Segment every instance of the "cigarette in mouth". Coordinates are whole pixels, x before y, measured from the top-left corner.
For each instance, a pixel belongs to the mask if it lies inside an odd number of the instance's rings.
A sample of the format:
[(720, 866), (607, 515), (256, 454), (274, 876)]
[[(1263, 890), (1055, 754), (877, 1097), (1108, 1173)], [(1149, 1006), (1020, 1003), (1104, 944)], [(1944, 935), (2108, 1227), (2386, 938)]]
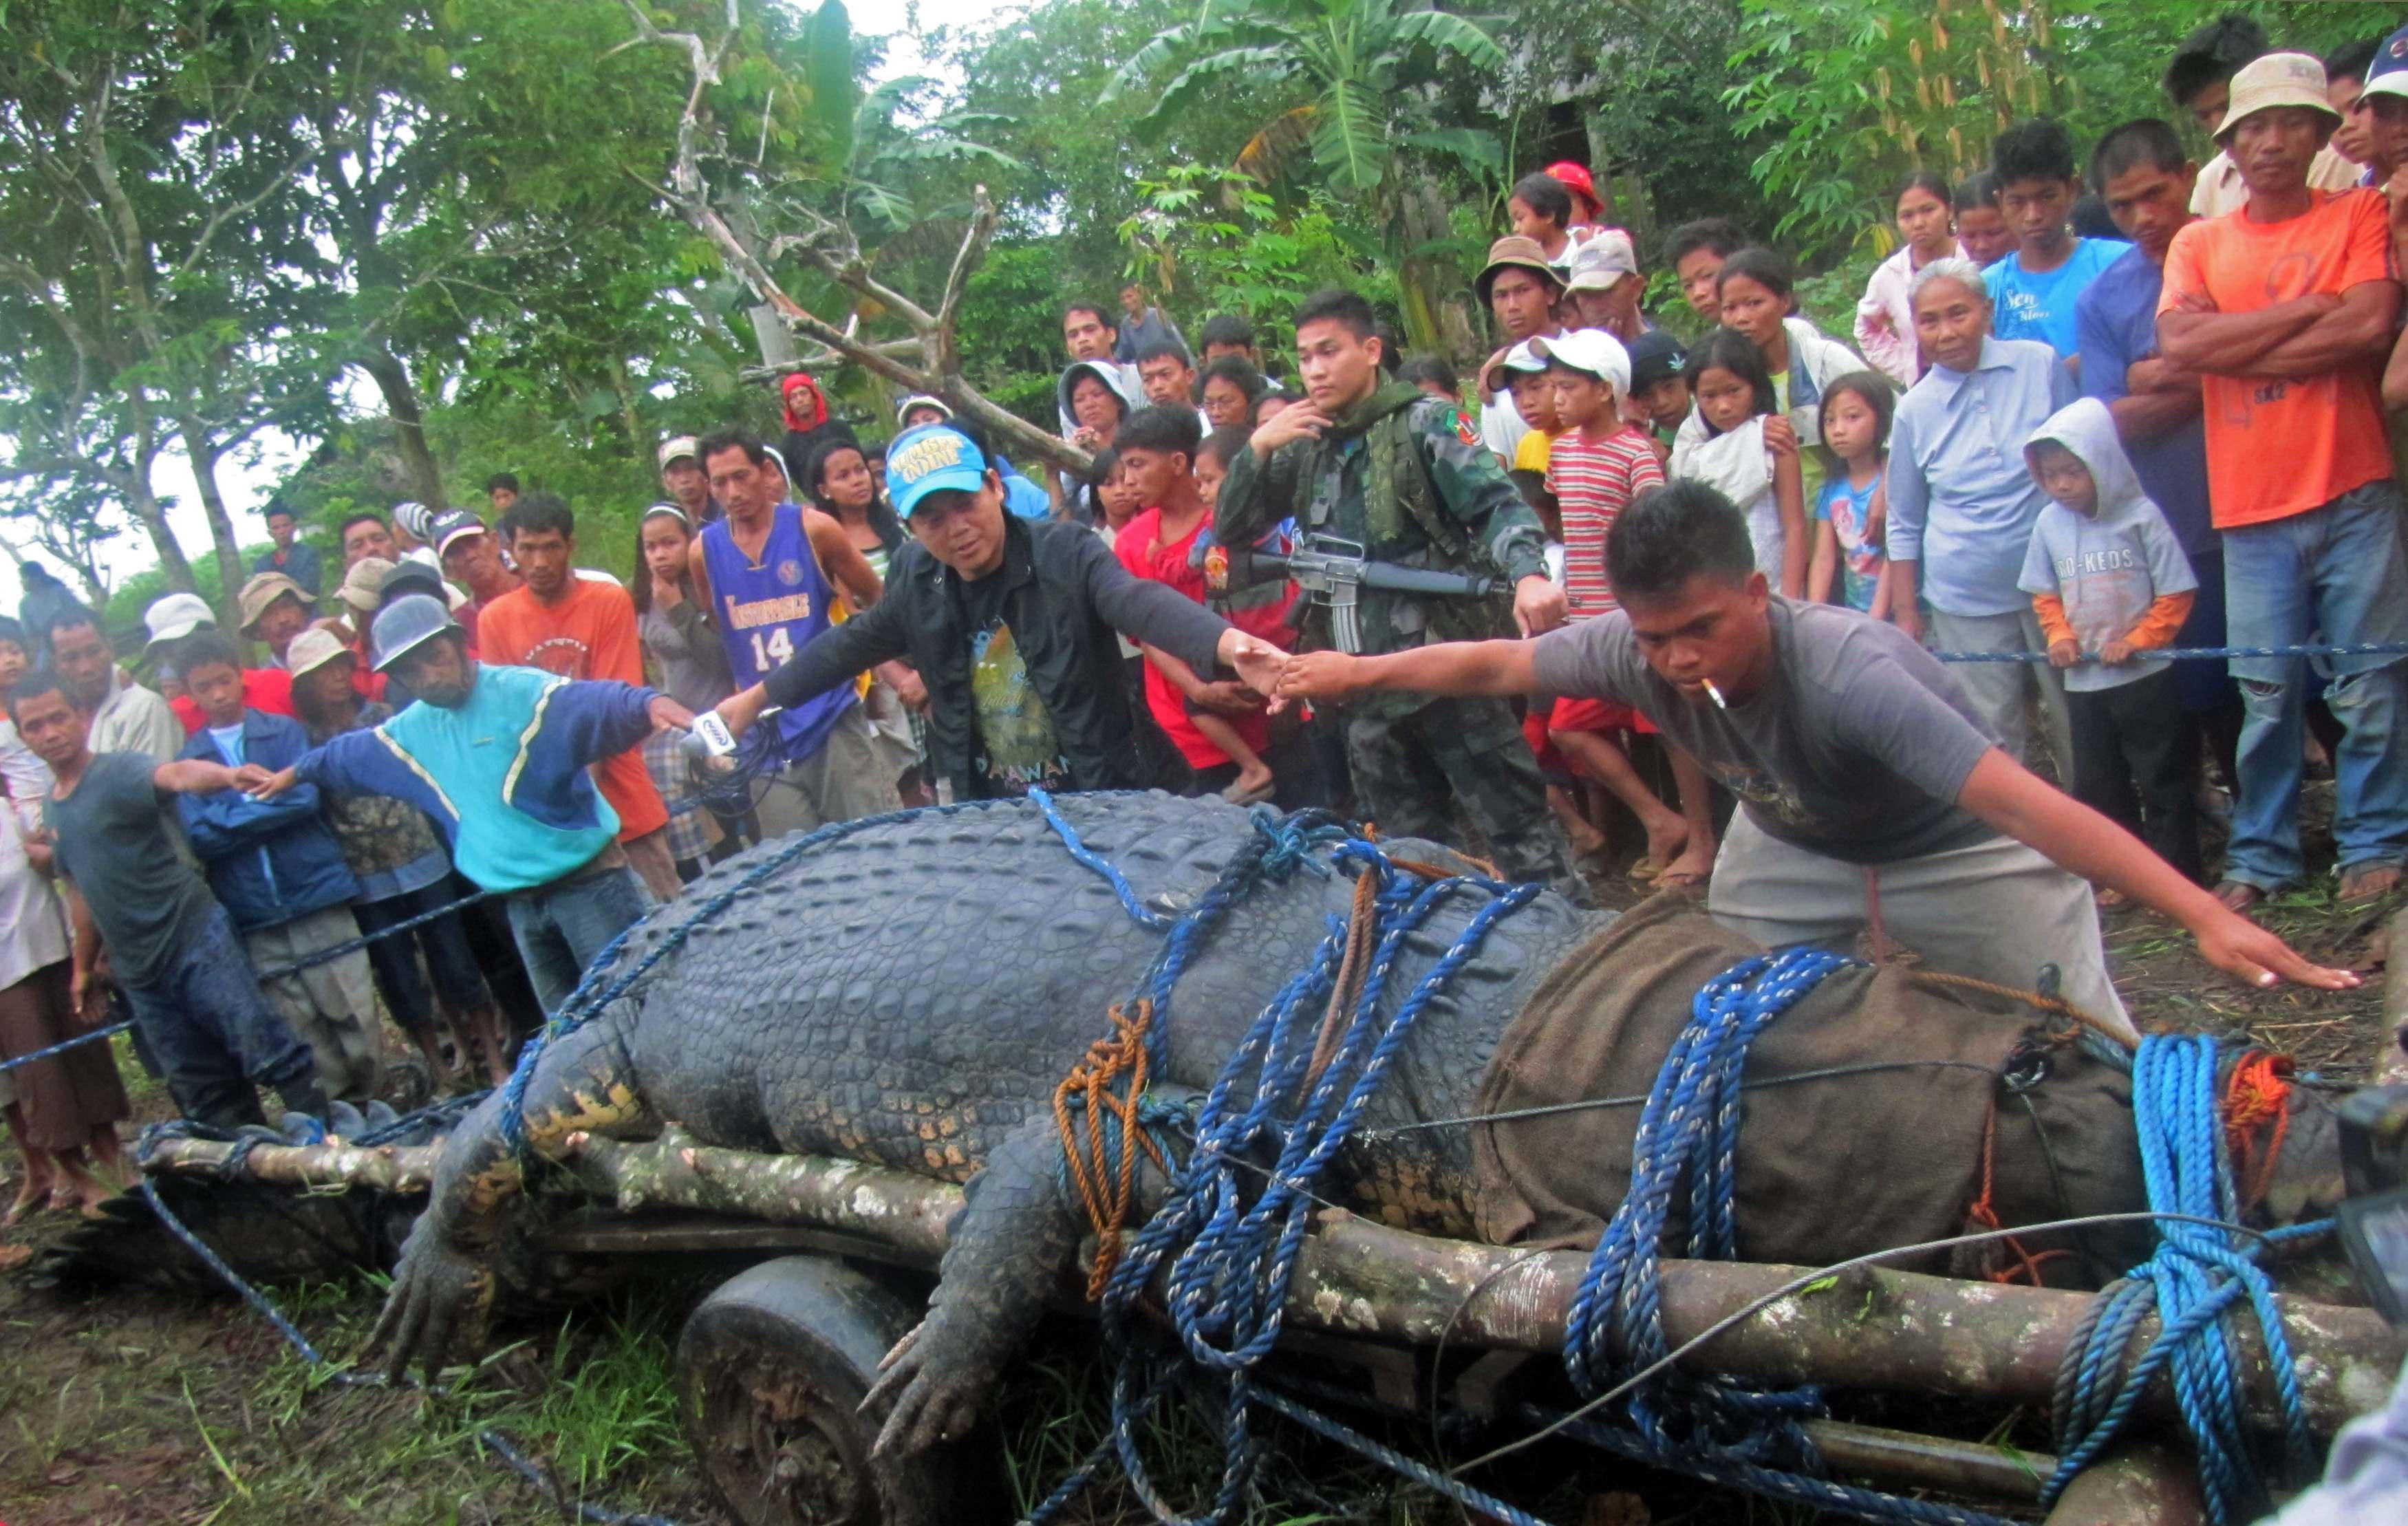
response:
[(1727, 701), (1719, 689), (1711, 679), (1700, 679), (1700, 684), (1718, 709), (1727, 711), (1728, 707)]

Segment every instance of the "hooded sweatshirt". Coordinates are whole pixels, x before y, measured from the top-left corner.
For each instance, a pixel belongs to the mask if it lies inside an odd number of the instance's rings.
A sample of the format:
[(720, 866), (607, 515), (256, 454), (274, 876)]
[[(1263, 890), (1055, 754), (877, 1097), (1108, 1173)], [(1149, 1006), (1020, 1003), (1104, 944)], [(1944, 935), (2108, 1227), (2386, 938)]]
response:
[[(1065, 368), (1057, 382), (1057, 396), (1063, 439), (1068, 439), (1079, 426), (1071, 404), (1072, 389), (1082, 377), (1092, 376), (1103, 382), (1122, 400), (1122, 420), (1146, 405), (1134, 371), (1110, 361), (1076, 361)], [(1073, 516), (1082, 522), (1102, 526), (1104, 517), (1093, 485), (1074, 480), (1070, 482)]]
[[(2071, 639), (2087, 656), (2117, 638), (2138, 650), (2169, 646), (2188, 614), (2198, 583), (2172, 530), (2158, 507), (2143, 493), (2105, 403), (2084, 397), (2051, 415), (2025, 444), (2026, 461), (2036, 482), (2041, 478), (2034, 447), (2044, 441), (2057, 443), (2082, 460), (2096, 489), (2096, 515), (2083, 516), (2054, 501), (2041, 511), (2017, 585), (2032, 596), (2036, 614), (2050, 643)], [(2089, 692), (2119, 686), (2163, 670), (2162, 664), (2133, 661), (2113, 666), (2087, 661), (2065, 671), (2068, 691)]]
[(1057, 402), (1066, 438), (1078, 425), (1071, 404), (1072, 388), (1082, 375), (1091, 375), (1104, 382), (1124, 401), (1123, 418), (1145, 406), (1142, 391), (1133, 370), (1112, 362), (1077, 361), (1066, 367), (1057, 382)]

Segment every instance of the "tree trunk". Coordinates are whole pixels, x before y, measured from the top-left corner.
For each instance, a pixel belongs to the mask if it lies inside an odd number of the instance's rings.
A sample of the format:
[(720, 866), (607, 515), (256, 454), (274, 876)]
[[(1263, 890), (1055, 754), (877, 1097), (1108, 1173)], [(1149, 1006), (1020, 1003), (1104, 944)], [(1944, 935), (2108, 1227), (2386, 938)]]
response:
[(359, 357), (355, 363), (376, 382), (395, 428), (396, 440), (415, 498), (433, 512), (441, 512), (448, 507), (441, 472), (425, 440), (421, 405), (406, 366), (388, 350), (379, 348)]
[(621, 418), (628, 438), (629, 448), (641, 460), (650, 460), (652, 445), (638, 410), (636, 390), (624, 360), (614, 355), (609, 362), (613, 391), (620, 403)]
[(247, 576), (247, 567), (214, 472), (220, 453), (198, 419), (188, 414), (179, 421), (179, 431), (189, 456), (217, 557), (222, 610), (229, 634), (236, 621), (239, 590)]
[(130, 474), (124, 485), (128, 509), (149, 535), (159, 558), (160, 569), (169, 589), (179, 592), (197, 591), (193, 568), (168, 523), (150, 479), (150, 461), (142, 457)]
[(1406, 344), (1412, 349), (1438, 351), (1467, 366), (1483, 357), (1469, 295), (1454, 263), (1443, 256), (1420, 252), (1453, 236), (1444, 199), (1426, 176), (1399, 168), (1392, 190), (1383, 194), (1389, 241), (1398, 270), (1398, 294)]
[[(2063, 1353), (2079, 1330), (2092, 1295), (1859, 1268), (1781, 1299), (1702, 1346), (1689, 1368), (1772, 1381), (1892, 1389), (2014, 1404), (2048, 1404)], [(1555, 1353), (1589, 1258), (1584, 1252), (1484, 1246), (1401, 1231), (1340, 1211), (1318, 1213), (1295, 1268), (1287, 1309), (1294, 1323), (1390, 1344)], [(765, 1155), (700, 1144), (674, 1129), (652, 1143), (622, 1143), (581, 1132), (567, 1136), (561, 1166), (592, 1194), (626, 1211), (678, 1207), (863, 1236), (909, 1264), (933, 1266), (942, 1252), (963, 1193), (948, 1183), (847, 1159)], [(2310, 1425), (2323, 1435), (2381, 1402), (2401, 1360), (2401, 1339), (2372, 1311), (2281, 1297)], [(339, 1183), (403, 1193), (424, 1192), (444, 1149), (440, 1143), (422, 1147), (259, 1146), (244, 1169), (262, 1179), (318, 1188)], [(1799, 1277), (1803, 1269), (1768, 1264), (1667, 1260), (1662, 1266), (1661, 1317), (1668, 1339), (1681, 1342)], [(2253, 1424), (2280, 1424), (2275, 1380), (2261, 1340), (2249, 1329), (2233, 1337), (2237, 1381)], [(231, 1146), (211, 1141), (169, 1140), (146, 1158), (148, 1172), (216, 1174)], [(2176, 1416), (2171, 1388), (2158, 1382), (2141, 1400), (2141, 1413), (2163, 1421)], [(2157, 1333), (2154, 1317), (2143, 1321), (2122, 1358), (2128, 1372)]]

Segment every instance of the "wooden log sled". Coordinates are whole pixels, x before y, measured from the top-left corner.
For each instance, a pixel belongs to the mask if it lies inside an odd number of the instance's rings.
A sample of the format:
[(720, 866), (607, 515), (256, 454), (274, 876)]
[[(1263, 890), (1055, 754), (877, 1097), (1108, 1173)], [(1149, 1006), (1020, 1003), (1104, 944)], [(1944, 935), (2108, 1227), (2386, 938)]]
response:
[[(2014, 1405), (2049, 1403), (2061, 1358), (2091, 1295), (1861, 1268), (1817, 1289), (1782, 1297), (1684, 1359), (1686, 1367), (1769, 1382), (1905, 1390)], [(1319, 1214), (1299, 1261), (1286, 1317), (1292, 1327), (1384, 1345), (1555, 1353), (1586, 1253), (1503, 1248), (1396, 1231), (1337, 1209)], [(562, 1169), (597, 1202), (631, 1215), (668, 1209), (812, 1231), (823, 1247), (933, 1271), (963, 1194), (953, 1185), (847, 1159), (760, 1154), (700, 1144), (674, 1130), (649, 1143), (572, 1135)], [(2370, 1309), (2283, 1299), (2308, 1418), (2321, 1436), (2382, 1403), (2403, 1360), (2403, 1338)], [(366, 1188), (406, 1195), (424, 1193), (443, 1145), (440, 1140), (419, 1147), (258, 1146), (248, 1156), (248, 1175), (305, 1189)], [(1662, 1310), (1668, 1340), (1679, 1344), (1807, 1270), (1758, 1263), (1665, 1260)], [(162, 1140), (146, 1164), (154, 1174), (217, 1175), (231, 1147), (221, 1142)], [(569, 1229), (552, 1239), (557, 1249), (686, 1249), (673, 1233), (647, 1233), (639, 1222), (618, 1230)], [(2254, 1330), (2234, 1337), (2250, 1414), (2258, 1425), (2278, 1423), (2272, 1376)], [(1839, 1429), (1842, 1454), (1858, 1441), (1869, 1464), (1903, 1450)], [(2144, 1412), (2171, 1424), (2173, 1400), (2160, 1381), (2144, 1402)], [(2125, 1360), (2134, 1360), (2157, 1332), (2154, 1317), (2137, 1332)], [(1956, 1476), (1944, 1461), (1919, 1471), (1927, 1483)], [(693, 1246), (729, 1243), (703, 1234)]]

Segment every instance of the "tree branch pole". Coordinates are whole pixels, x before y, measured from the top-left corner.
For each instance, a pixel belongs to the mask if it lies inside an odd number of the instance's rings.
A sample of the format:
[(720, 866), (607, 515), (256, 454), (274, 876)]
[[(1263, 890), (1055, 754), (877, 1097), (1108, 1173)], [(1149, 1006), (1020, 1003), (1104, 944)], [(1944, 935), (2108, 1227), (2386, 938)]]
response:
[[(979, 425), (1016, 459), (1036, 459), (1077, 475), (1088, 470), (1092, 456), (983, 397), (962, 375), (957, 338), (959, 310), (967, 287), (1000, 220), (985, 186), (973, 188), (974, 215), (934, 313), (877, 280), (847, 226), (821, 217), (808, 237), (771, 240), (769, 259), (791, 244), (828, 279), (897, 316), (914, 331), (912, 341), (870, 343), (809, 311), (774, 278), (765, 258), (714, 205), (700, 166), (702, 117), (708, 86), (717, 83), (738, 32), (738, 0), (728, 0), (725, 30), (714, 48), (692, 33), (663, 33), (636, 0), (627, 0), (638, 34), (620, 49), (647, 42), (682, 49), (694, 73), (667, 184), (652, 187), (669, 206), (711, 241), (734, 274), (794, 330), (840, 357), (912, 393), (939, 396), (959, 414)], [(839, 246), (833, 252), (823, 245), (832, 238)]]
[[(1690, 1366), (1777, 1383), (1907, 1389), (2013, 1404), (2050, 1403), (2059, 1362), (2091, 1295), (1862, 1269), (1819, 1292), (1788, 1295), (1700, 1348)], [(1299, 1326), (1398, 1345), (1555, 1353), (1588, 1257), (1581, 1252), (1516, 1250), (1407, 1233), (1341, 1212), (1322, 1213), (1299, 1260), (1287, 1314)], [(674, 1130), (656, 1142), (631, 1144), (572, 1134), (562, 1167), (598, 1200), (627, 1211), (672, 1207), (827, 1230), (877, 1242), (909, 1263), (934, 1266), (963, 1196), (956, 1186), (884, 1168), (816, 1157), (771, 1156), (699, 1144)], [(2371, 1311), (2283, 1299), (2307, 1415), (2322, 1435), (2383, 1403), (2403, 1357), (2402, 1338)], [(441, 1151), (440, 1143), (414, 1148), (256, 1147), (247, 1169), (261, 1179), (302, 1187), (358, 1186), (408, 1194), (424, 1192)], [(1661, 1290), (1666, 1337), (1675, 1345), (1801, 1274), (1799, 1267), (1667, 1260)], [(2254, 1331), (2233, 1337), (2246, 1401), (2258, 1425), (2280, 1424), (2272, 1377)], [(150, 1171), (208, 1175), (227, 1155), (225, 1144), (165, 1141), (145, 1165)], [(2170, 1390), (2156, 1384), (2143, 1408), (2163, 1422), (2177, 1418)], [(2128, 1366), (2157, 1332), (2148, 1320), (2125, 1356)]]

